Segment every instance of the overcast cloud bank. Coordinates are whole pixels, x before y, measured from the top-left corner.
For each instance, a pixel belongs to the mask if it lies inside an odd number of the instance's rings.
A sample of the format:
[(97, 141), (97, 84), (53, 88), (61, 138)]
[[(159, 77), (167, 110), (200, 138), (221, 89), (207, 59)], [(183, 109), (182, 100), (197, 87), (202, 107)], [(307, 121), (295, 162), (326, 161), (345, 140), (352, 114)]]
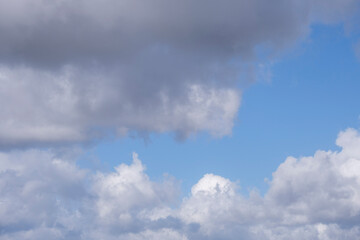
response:
[(357, 239), (360, 234), (359, 222), (360, 218), (360, 133), (352, 128), (340, 133), (336, 142), (341, 151), (317, 151), (314, 156), (298, 158), (288, 157), (273, 174), (267, 193), (263, 197), (254, 191), (247, 198), (237, 192), (238, 185), (226, 178), (212, 174), (206, 174), (193, 186), (190, 195), (179, 202), (179, 184), (173, 178), (167, 178), (160, 182), (154, 182), (146, 175), (144, 166), (135, 153), (131, 165), (121, 164), (111, 173), (92, 173), (84, 169), (80, 169), (73, 160), (59, 157), (49, 151), (32, 150), (1, 153), (0, 159), (0, 239), (103, 239), (107, 240), (116, 239), (245, 239), (318, 239), (322, 240), (333, 239)]
[(205, 131), (219, 137), (230, 134), (241, 100), (241, 91), (238, 86), (254, 81), (261, 64), (268, 64), (270, 59), (278, 53), (306, 37), (313, 23), (329, 24), (347, 22), (359, 8), (359, 0), (319, 0), (315, 1), (299, 0), (252, 1), (244, 0), (188, 0), (182, 1), (168, 0), (132, 1), (98, 0), (84, 1), (56, 0), (52, 1), (36, 0), (0, 0), (0, 100), (2, 104), (0, 114), (0, 144), (2, 148), (61, 144), (87, 141), (105, 136), (123, 136), (132, 131), (143, 133), (174, 131), (180, 139), (199, 131)]

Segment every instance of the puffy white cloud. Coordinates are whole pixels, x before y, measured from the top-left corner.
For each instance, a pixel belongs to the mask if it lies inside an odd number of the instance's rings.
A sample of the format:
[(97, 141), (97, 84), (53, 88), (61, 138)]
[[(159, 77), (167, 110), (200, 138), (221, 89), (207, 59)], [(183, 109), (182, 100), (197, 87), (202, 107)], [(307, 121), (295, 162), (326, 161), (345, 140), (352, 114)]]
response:
[[(122, 164), (116, 168), (116, 172), (107, 174), (100, 173), (95, 176), (93, 188), (94, 193), (97, 197), (95, 205), (96, 209), (97, 221), (101, 229), (108, 229), (109, 232), (130, 233), (146, 231), (146, 226), (149, 222), (158, 220), (157, 214), (161, 216), (161, 212), (166, 211), (168, 206), (174, 201), (178, 194), (178, 190), (176, 184), (169, 179), (161, 184), (157, 183), (151, 182), (148, 177), (144, 172), (144, 167), (138, 158), (136, 154), (133, 154), (133, 163), (129, 165)], [(151, 231), (144, 233), (146, 235), (151, 234)], [(171, 231), (164, 233), (172, 234)]]
[(259, 239), (277, 240), (286, 239), (317, 239), (321, 240), (336, 239), (357, 239), (360, 233), (359, 221), (360, 217), (360, 135), (357, 130), (349, 129), (340, 133), (337, 141), (340, 151), (317, 151), (314, 156), (297, 158), (289, 157), (274, 173), (267, 192), (263, 197), (253, 191), (246, 197), (237, 192), (237, 184), (223, 177), (212, 174), (205, 174), (193, 187), (189, 196), (178, 202), (178, 184), (171, 179), (165, 179), (161, 182), (153, 182), (145, 173), (145, 168), (135, 153), (131, 165), (122, 164), (115, 168), (115, 172), (103, 173), (91, 173), (77, 167), (75, 162), (50, 151), (31, 150), (22, 152), (1, 153), (0, 158), (0, 239), (131, 239), (244, 239), (248, 240)]
[(209, 174), (204, 176), (192, 189), (192, 195), (186, 199), (180, 209), (181, 218), (188, 223), (193, 222), (199, 224), (199, 233), (207, 239), (238, 239), (240, 235), (244, 239), (356, 239), (360, 231), (358, 224), (360, 217), (360, 173), (359, 169), (360, 163), (360, 137), (358, 132), (352, 128), (340, 133), (336, 143), (342, 148), (340, 152), (326, 151), (317, 151), (314, 156), (297, 159), (290, 156), (274, 173), (268, 191), (263, 198), (256, 193), (251, 193), (248, 199), (236, 193), (235, 184), (219, 176)]
[(168, 218), (172, 210), (168, 207), (178, 199), (178, 184), (171, 179), (166, 179), (161, 183), (152, 182), (144, 172), (144, 167), (135, 154), (133, 163), (129, 165), (123, 164), (117, 167), (115, 172), (93, 174), (77, 167), (76, 163), (50, 151), (31, 150), (27, 151), (4, 153), (0, 154), (0, 239), (119, 239), (186, 239), (184, 234), (172, 229), (180, 224), (177, 220)]
[(293, 0), (258, 1), (240, 0), (188, 0), (182, 1), (152, 0), (148, 1), (110, 0), (73, 1), (67, 0), (44, 1), (40, 0), (0, 0), (0, 100), (3, 104), (0, 113), (0, 147), (5, 148), (83, 142), (109, 135), (125, 135), (129, 130), (144, 133), (173, 131), (181, 138), (200, 131), (206, 131), (216, 136), (230, 135), (241, 98), (238, 83), (250, 82), (254, 80), (258, 66), (266, 65), (267, 55), (255, 54), (265, 47), (271, 49), (272, 54), (291, 45), (308, 33), (310, 24), (314, 22), (335, 22), (345, 20), (358, 9), (358, 0), (305, 1)]
[(291, 157), (286, 160), (273, 175), (273, 179), (268, 193), (266, 197), (284, 209), (288, 209), (288, 214), (283, 216), (286, 222), (300, 223), (303, 222), (335, 222), (341, 224), (347, 224), (357, 220), (360, 216), (360, 178), (359, 172), (360, 156), (359, 148), (360, 144), (360, 139), (357, 131), (353, 129), (349, 129), (344, 132), (340, 132), (337, 143), (342, 148), (342, 152), (330, 152), (319, 151), (312, 157), (304, 157), (300, 159), (296, 159)]
[(0, 226), (1, 230), (0, 239), (57, 239), (67, 236), (76, 226), (71, 224), (77, 220), (78, 212), (74, 209), (78, 209), (82, 199), (87, 196), (86, 189), (83, 183), (86, 172), (77, 168), (73, 162), (58, 158), (52, 153), (45, 151), (32, 150), (27, 152), (1, 153), (0, 158)]

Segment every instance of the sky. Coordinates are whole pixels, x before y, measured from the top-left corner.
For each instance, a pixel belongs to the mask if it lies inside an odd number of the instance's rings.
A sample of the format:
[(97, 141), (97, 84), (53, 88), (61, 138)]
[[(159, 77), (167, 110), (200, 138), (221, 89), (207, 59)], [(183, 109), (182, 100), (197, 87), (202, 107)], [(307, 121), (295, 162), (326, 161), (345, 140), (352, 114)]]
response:
[(360, 234), (360, 93), (360, 2), (356, 0), (307, 1), (291, 0), (258, 1), (240, 0), (148, 0), (94, 0), (88, 1), (0, 0), (0, 239), (101, 239), (105, 240), (170, 239), (194, 240), (211, 239), (320, 239), (357, 239)]

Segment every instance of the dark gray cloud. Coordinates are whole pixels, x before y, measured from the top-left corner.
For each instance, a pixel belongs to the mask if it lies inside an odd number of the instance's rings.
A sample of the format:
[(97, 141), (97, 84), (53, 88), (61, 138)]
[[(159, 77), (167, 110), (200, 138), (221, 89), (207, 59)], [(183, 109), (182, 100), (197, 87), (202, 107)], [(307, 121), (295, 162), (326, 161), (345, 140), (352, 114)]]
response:
[(123, 136), (129, 131), (144, 133), (173, 131), (181, 138), (200, 131), (206, 131), (215, 136), (229, 135), (241, 101), (241, 90), (237, 88), (238, 83), (254, 82), (257, 70), (269, 58), (260, 50), (266, 48), (272, 55), (292, 45), (308, 33), (310, 24), (316, 22), (331, 23), (345, 20), (357, 9), (358, 1), (354, 0), (311, 1), (285, 0), (266, 1), (230, 0), (221, 1), (211, 0), (183, 1), (153, 0), (147, 1), (113, 0), (69, 1), (22, 0), (6, 1), (0, 0), (0, 103), (0, 146), (4, 148), (82, 142), (108, 135)]
[(162, 0), (142, 1), (67, 1), (59, 1), (49, 2), (36, 0), (28, 1), (18, 0), (10, 4), (2, 1), (2, 18), (1, 31), (5, 37), (1, 41), (1, 55), (4, 62), (21, 62), (28, 65), (43, 67), (53, 66), (58, 67), (70, 63), (78, 63), (82, 64), (96, 62), (102, 63), (127, 64), (143, 55), (145, 50), (152, 51), (153, 56), (164, 54), (169, 50), (175, 49), (192, 56), (188, 60), (198, 55), (198, 59), (214, 57), (215, 60), (239, 55), (251, 54), (257, 44), (268, 42), (274, 45), (282, 45), (292, 37), (298, 37), (300, 29), (306, 28), (308, 11), (306, 4), (301, 5), (295, 1), (276, 0), (270, 3), (266, 1), (241, 1), (227, 0), (222, 2), (212, 1), (166, 1)]
[(3, 153), (0, 156), (0, 239), (102, 239), (106, 240), (119, 239), (129, 240), (136, 239), (177, 239), (186, 240), (219, 239), (270, 240), (287, 239), (350, 240), (357, 239), (360, 233), (359, 222), (360, 214), (360, 133), (353, 128), (340, 133), (337, 141), (340, 151), (318, 151), (312, 156), (299, 158), (289, 157), (275, 171), (266, 194), (262, 197), (256, 192), (250, 192), (249, 198), (239, 194), (237, 184), (223, 177), (212, 174), (206, 174), (193, 186), (190, 194), (179, 202), (179, 187), (177, 182), (170, 178), (157, 182), (152, 181), (145, 173), (145, 167), (134, 153), (133, 163), (129, 165), (121, 164), (112, 172), (92, 173), (78, 167), (73, 160), (50, 151), (33, 150)]

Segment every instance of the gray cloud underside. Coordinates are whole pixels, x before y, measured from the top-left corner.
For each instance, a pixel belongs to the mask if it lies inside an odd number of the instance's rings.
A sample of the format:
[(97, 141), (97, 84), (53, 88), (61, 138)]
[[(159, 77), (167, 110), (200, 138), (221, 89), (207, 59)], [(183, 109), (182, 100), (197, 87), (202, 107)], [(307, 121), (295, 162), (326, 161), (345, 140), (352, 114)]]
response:
[(285, 0), (266, 1), (228, 0), (222, 1), (208, 0), (186, 1), (153, 0), (147, 1), (113, 0), (69, 1), (18, 0), (8, 1), (0, 0), (0, 148), (82, 142), (108, 135), (125, 136), (129, 130), (144, 133), (174, 131), (180, 138), (199, 131), (206, 131), (215, 136), (229, 135), (240, 104), (241, 94), (237, 87), (238, 83), (250, 82), (254, 80), (260, 59), (266, 62), (265, 52), (275, 53), (289, 46), (306, 35), (310, 24), (316, 22), (328, 23), (346, 20), (358, 8), (358, 0), (311, 1)]
[(358, 239), (360, 232), (359, 222), (360, 218), (360, 133), (352, 128), (340, 133), (337, 141), (340, 151), (317, 151), (314, 156), (298, 158), (289, 157), (278, 167), (269, 183), (269, 189), (263, 197), (254, 190), (247, 198), (237, 192), (237, 184), (223, 177), (208, 173), (194, 185), (189, 196), (179, 201), (179, 186), (176, 180), (168, 177), (161, 182), (154, 182), (146, 175), (144, 167), (135, 153), (131, 165), (121, 164), (111, 173), (92, 173), (78, 167), (70, 158), (60, 157), (49, 151), (32, 150), (2, 153), (0, 158), (0, 239), (24, 240), (57, 239), (102, 239), (106, 240), (119, 239), (144, 239), (185, 240), (218, 239), (271, 240), (288, 239), (351, 240)]

